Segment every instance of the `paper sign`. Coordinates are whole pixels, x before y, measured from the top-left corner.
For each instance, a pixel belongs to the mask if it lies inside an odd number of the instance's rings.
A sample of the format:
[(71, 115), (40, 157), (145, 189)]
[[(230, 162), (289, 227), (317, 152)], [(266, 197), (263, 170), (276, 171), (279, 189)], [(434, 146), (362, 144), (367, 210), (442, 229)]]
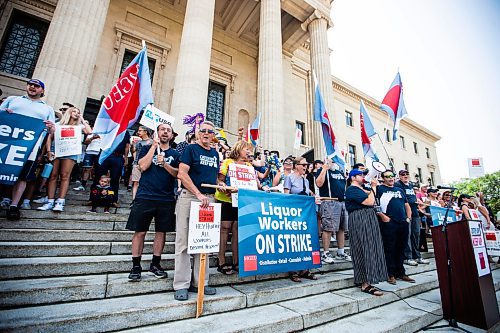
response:
[[(228, 175), (230, 178), (230, 185), (239, 189), (247, 189), (258, 190), (258, 187), (256, 178), (256, 174), (253, 166), (242, 165), (234, 163), (230, 163), (228, 167)], [(231, 195), (233, 207), (238, 207), (238, 193), (232, 193)]]
[(500, 256), (500, 231), (485, 231), (486, 244), (486, 248), (489, 255), (492, 256)]
[(74, 155), (80, 155), (82, 152), (82, 135), (81, 126), (61, 125), (56, 124), (55, 129), (54, 139), (55, 143), (55, 156), (56, 158)]
[(207, 253), (214, 253), (219, 251), (220, 235), (220, 227), (221, 207), (221, 203), (211, 203), (206, 209), (200, 208), (200, 202), (191, 202), (188, 239), (188, 254)]
[(468, 221), (471, 239), (472, 245), (474, 249), (474, 255), (479, 278), (490, 273), (490, 268), (488, 260), (488, 254), (486, 249), (484, 233), (480, 222), (476, 221)]
[[(173, 126), (175, 118), (168, 114), (160, 110), (153, 106), (154, 105), (149, 104), (144, 110), (144, 112), (139, 123), (155, 131), (157, 126), (163, 123)], [(154, 114), (155, 118), (152, 118)]]
[(302, 140), (302, 131), (298, 128), (296, 128), (295, 134), (294, 149), (300, 149), (301, 144)]

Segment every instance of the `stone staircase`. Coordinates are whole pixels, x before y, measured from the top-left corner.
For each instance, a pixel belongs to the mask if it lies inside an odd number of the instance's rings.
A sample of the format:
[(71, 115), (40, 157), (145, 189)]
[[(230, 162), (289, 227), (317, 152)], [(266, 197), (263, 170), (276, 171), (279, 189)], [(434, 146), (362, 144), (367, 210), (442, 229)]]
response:
[[(210, 256), (210, 285), (217, 286), (217, 295), (205, 297), (203, 317), (195, 319), (197, 295), (190, 293), (190, 301), (180, 302), (173, 300), (174, 233), (168, 234), (162, 264), (168, 270), (169, 278), (160, 280), (144, 274), (140, 283), (129, 283), (127, 277), (131, 266), (130, 241), (133, 233), (124, 230), (129, 209), (119, 207), (116, 214), (86, 213), (87, 193), (69, 193), (65, 213), (23, 211), (23, 219), (19, 221), (8, 221), (0, 214), (0, 332), (98, 332), (124, 330), (135, 332), (192, 332), (199, 329), (214, 332), (275, 332), (298, 331), (323, 332), (415, 332), (441, 319), (440, 299), (435, 264), (430, 252), (431, 264), (408, 268), (408, 273), (416, 279), (417, 283), (398, 282), (396, 287), (383, 282), (377, 286), (387, 291), (381, 298), (360, 292), (354, 285), (351, 262), (340, 262), (317, 269), (319, 280), (294, 283), (281, 274), (242, 278), (217, 274), (215, 256)], [(153, 233), (148, 233), (142, 264), (146, 272), (151, 258)], [(127, 208), (131, 200), (129, 192), (121, 191), (121, 206)], [(497, 291), (500, 287), (500, 270), (495, 270), (494, 275)]]

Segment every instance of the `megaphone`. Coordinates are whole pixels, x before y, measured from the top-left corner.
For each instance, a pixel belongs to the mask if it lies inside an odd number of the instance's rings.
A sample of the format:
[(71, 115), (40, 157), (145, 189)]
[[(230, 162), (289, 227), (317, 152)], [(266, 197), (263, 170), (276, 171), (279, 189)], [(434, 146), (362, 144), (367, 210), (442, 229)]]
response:
[(369, 159), (369, 161), (367, 158), (367, 165), (371, 165), (371, 166), (368, 173), (365, 177), (366, 182), (371, 182), (372, 179), (380, 176), (380, 172), (381, 173), (387, 170), (386, 166), (383, 163)]

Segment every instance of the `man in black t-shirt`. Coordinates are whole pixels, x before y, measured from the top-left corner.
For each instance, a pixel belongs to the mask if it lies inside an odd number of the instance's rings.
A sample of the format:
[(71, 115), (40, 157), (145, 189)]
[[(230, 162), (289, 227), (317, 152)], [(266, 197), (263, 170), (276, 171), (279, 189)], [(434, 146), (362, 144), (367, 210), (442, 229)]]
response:
[(138, 189), (127, 224), (126, 229), (135, 231), (132, 241), (132, 269), (129, 277), (129, 281), (140, 281), (142, 268), (140, 263), (144, 245), (144, 239), (154, 217), (155, 223), (155, 236), (153, 246), (153, 256), (149, 271), (153, 275), (158, 278), (166, 278), (167, 274), (160, 264), (161, 256), (165, 242), (166, 232), (175, 232), (175, 188), (180, 154), (169, 146), (174, 134), (172, 127), (167, 124), (160, 124), (157, 129), (158, 138), (154, 139), (153, 144), (144, 146), (138, 154), (138, 167), (142, 173)]
[(322, 233), (323, 250), (322, 259), (323, 263), (334, 263), (333, 256), (329, 251), (332, 233), (335, 232), (338, 247), (336, 258), (343, 260), (351, 261), (351, 257), (345, 253), (344, 249), (345, 243), (345, 233), (348, 229), (348, 214), (344, 204), (346, 184), (346, 179), (343, 173), (334, 162), (328, 160), (316, 171), (316, 184), (319, 190), (320, 197), (328, 197), (338, 199), (336, 200), (325, 200), (321, 202), (320, 210)]
[[(175, 269), (173, 285), (176, 300), (183, 301), (188, 299), (188, 291), (197, 292), (198, 279), (200, 267), (200, 254), (193, 255), (194, 259), (193, 271), (192, 273), (191, 266), (190, 256), (187, 252), (188, 244), (188, 233), (191, 202), (196, 201), (201, 202), (201, 207), (206, 208), (210, 203), (214, 202), (214, 197), (215, 189), (211, 188), (201, 187), (202, 183), (215, 185), (219, 183), (218, 179), (219, 165), (219, 153), (213, 148), (211, 148), (211, 144), (215, 136), (215, 127), (213, 123), (206, 121), (200, 125), (196, 143), (186, 146), (184, 151), (180, 159), (180, 163), (178, 177), (182, 185), (182, 190), (178, 199), (176, 211)], [(209, 273), (208, 260), (206, 262), (204, 295), (215, 295), (216, 289), (208, 286)], [(193, 275), (193, 281), (190, 280)], [(224, 185), (222, 181), (220, 185)]]
[(403, 263), (404, 261), (404, 250), (408, 240), (408, 234), (409, 230), (408, 225), (411, 221), (411, 210), (405, 192), (401, 189), (394, 186), (395, 176), (392, 171), (388, 170), (381, 173), (383, 184), (376, 187), (376, 196), (382, 212), (378, 213), (380, 223), (379, 224), (384, 246), (384, 250), (389, 278), (388, 283), (392, 284), (396, 284), (396, 279), (400, 279), (404, 281), (414, 283), (415, 280), (406, 275)]
[(405, 259), (404, 263), (411, 266), (416, 266), (419, 264), (429, 264), (428, 260), (422, 258), (419, 250), (420, 238), (420, 223), (421, 225), (418, 208), (417, 198), (412, 184), (409, 179), (409, 172), (406, 170), (400, 170), (399, 173), (400, 180), (395, 182), (395, 186), (404, 190), (411, 209), (411, 222), (409, 225), (409, 234), (408, 241), (405, 247)]

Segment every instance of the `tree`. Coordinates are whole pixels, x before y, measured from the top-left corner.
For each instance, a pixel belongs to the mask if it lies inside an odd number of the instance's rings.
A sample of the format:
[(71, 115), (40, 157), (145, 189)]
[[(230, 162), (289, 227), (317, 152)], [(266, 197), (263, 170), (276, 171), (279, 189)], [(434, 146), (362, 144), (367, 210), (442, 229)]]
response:
[(453, 186), (457, 188), (457, 194), (467, 194), (475, 196), (477, 192), (483, 192), (487, 205), (495, 216), (500, 209), (500, 171), (495, 172), (478, 178), (453, 183)]

